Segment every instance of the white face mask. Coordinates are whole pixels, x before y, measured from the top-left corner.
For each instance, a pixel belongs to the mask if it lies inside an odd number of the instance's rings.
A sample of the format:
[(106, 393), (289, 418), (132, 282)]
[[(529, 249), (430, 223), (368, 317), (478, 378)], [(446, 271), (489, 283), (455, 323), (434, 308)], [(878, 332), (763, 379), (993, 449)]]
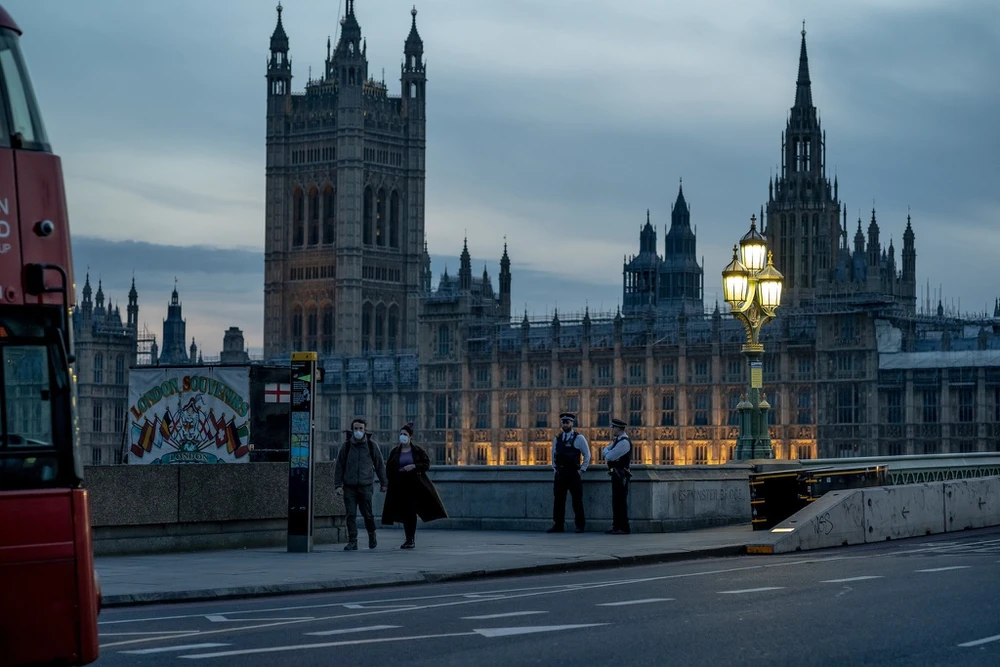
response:
[(404, 434), (400, 434), (399, 437), (399, 442), (404, 445), (409, 443), (409, 439), (408, 435)]
[(354, 430), (353, 435), (356, 440), (362, 440), (364, 436), (364, 432), (360, 430)]

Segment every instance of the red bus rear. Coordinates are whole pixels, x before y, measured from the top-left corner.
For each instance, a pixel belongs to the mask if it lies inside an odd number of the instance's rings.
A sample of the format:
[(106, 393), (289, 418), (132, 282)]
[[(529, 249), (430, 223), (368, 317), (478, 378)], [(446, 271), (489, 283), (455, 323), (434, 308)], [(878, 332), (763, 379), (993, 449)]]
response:
[(52, 154), (19, 47), (20, 29), (0, 6), (0, 667), (33, 664), (87, 665), (98, 657), (97, 620), (100, 596), (94, 572), (87, 495), (82, 483), (82, 469), (77, 450), (70, 316), (74, 293), (68, 220), (60, 159)]

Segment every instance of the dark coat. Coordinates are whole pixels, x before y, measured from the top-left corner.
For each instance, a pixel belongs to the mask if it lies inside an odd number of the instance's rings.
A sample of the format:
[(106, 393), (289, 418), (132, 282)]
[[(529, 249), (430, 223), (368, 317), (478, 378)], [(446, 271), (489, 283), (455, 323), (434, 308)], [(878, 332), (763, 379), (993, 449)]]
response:
[(447, 513), (436, 489), (426, 474), (430, 466), (429, 457), (423, 448), (411, 444), (415, 469), (408, 472), (399, 472), (399, 460), (402, 446), (397, 445), (390, 454), (386, 463), (386, 471), (389, 483), (385, 498), (381, 524), (390, 525), (397, 522), (401, 523), (406, 513), (404, 509), (408, 506), (415, 508), (417, 515), (425, 522), (447, 517)]

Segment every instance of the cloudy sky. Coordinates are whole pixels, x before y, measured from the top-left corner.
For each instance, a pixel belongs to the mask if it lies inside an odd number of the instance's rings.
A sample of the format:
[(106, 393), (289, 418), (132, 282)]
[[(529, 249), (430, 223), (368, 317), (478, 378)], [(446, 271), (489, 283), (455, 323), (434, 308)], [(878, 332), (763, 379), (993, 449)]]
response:
[[(814, 96), (827, 134), (828, 169), (837, 172), (850, 219), (868, 218), (874, 201), (884, 240), (900, 241), (909, 207), (916, 232), (918, 279), (965, 311), (982, 311), (1000, 291), (986, 275), (1000, 253), (1000, 126), (995, 119), (1000, 103), (1000, 15), (995, 0), (754, 0), (706, 0), (702, 2), (545, 0), (423, 0), (417, 19), (428, 62), (427, 236), (437, 276), (447, 265), (453, 273), (466, 232), (476, 271), (486, 262), (495, 277), (505, 235), (514, 265), (513, 303), (534, 313), (614, 307), (620, 299), (622, 256), (635, 251), (647, 207), (662, 236), (680, 177), (699, 233), (698, 252), (705, 257), (707, 302), (713, 302), (728, 249), (766, 198), (768, 176), (779, 162), (780, 136), (794, 93), (801, 24), (805, 18)], [(64, 161), (80, 287), (86, 266), (113, 300), (124, 300), (133, 273), (140, 293), (140, 317), (159, 338), (167, 301), (176, 275), (189, 330), (207, 355), (217, 354), (227, 326), (243, 327), (250, 347), (262, 346), (265, 60), (276, 16), (273, 0), (175, 0), (160, 3), (125, 0), (3, 0), (24, 31), (23, 45), (53, 144)], [(328, 35), (335, 36), (343, 0), (285, 0), (284, 24), (290, 38), (296, 90), (322, 68)], [(356, 0), (357, 14), (368, 43), (369, 70), (395, 88), (413, 0)]]

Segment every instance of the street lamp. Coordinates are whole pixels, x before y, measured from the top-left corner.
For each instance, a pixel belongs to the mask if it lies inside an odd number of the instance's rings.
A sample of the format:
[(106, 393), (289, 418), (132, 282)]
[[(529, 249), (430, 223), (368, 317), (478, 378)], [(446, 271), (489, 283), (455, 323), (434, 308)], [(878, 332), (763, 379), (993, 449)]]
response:
[(734, 317), (743, 323), (748, 337), (742, 348), (750, 367), (750, 393), (743, 397), (738, 407), (740, 418), (740, 430), (734, 457), (739, 460), (765, 458), (774, 458), (768, 431), (767, 411), (770, 407), (760, 390), (762, 386), (762, 360), (764, 348), (759, 339), (760, 329), (775, 316), (775, 311), (780, 305), (783, 276), (774, 266), (772, 253), (768, 252), (765, 239), (756, 229), (756, 217), (752, 215), (750, 230), (733, 249), (733, 259), (722, 272), (724, 295)]

